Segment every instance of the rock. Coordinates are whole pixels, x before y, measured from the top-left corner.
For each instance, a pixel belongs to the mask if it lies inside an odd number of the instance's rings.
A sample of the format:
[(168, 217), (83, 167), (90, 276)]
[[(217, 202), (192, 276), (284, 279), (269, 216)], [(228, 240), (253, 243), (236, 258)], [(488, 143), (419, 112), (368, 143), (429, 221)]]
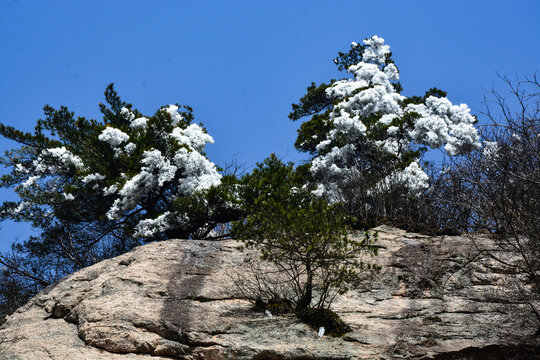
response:
[(482, 263), (462, 274), (457, 265), (471, 247), (463, 237), (426, 237), (386, 227), (378, 227), (380, 252), (374, 260), (383, 266), (383, 270), (362, 287), (337, 298), (332, 307), (353, 330), (344, 337), (318, 336), (318, 329), (312, 329), (291, 315), (275, 314), (270, 318), (262, 312), (256, 312), (235, 285), (232, 274), (244, 271), (256, 253), (238, 250), (241, 243), (233, 240), (220, 241), (172, 240), (148, 244), (123, 255), (78, 271), (46, 289), (8, 318), (0, 331), (0, 360), (44, 359), (182, 359), (186, 360), (259, 359), (380, 359), (413, 358), (453, 359), (481, 357), (484, 348), (487, 355), (500, 348), (511, 353), (523, 349), (532, 354), (540, 348), (537, 338), (532, 336), (538, 327), (526, 308), (493, 301), (493, 291), (500, 291), (505, 274), (486, 272)]

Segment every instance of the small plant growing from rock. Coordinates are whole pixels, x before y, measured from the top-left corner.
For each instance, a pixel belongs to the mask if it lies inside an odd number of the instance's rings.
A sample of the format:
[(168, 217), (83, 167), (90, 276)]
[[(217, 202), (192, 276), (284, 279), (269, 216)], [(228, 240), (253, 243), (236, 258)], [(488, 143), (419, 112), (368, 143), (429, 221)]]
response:
[(329, 309), (308, 308), (297, 312), (297, 316), (308, 325), (315, 329), (323, 328), (324, 332), (322, 333), (332, 336), (341, 336), (352, 330), (336, 313)]
[[(234, 223), (233, 234), (244, 241), (247, 247), (256, 247), (260, 252), (262, 259), (272, 264), (283, 279), (289, 292), (283, 295), (291, 304), (294, 310), (302, 320), (316, 328), (327, 325), (327, 333), (343, 334), (348, 328), (329, 308), (336, 295), (344, 293), (353, 285), (359, 281), (359, 271), (365, 269), (376, 269), (373, 265), (364, 263), (359, 257), (363, 254), (376, 255), (377, 250), (373, 245), (374, 237), (368, 234), (361, 240), (353, 240), (347, 236), (352, 219), (344, 213), (339, 204), (332, 205), (323, 199), (315, 196), (304, 183), (300, 174), (294, 170), (292, 164), (285, 164), (273, 155), (257, 166), (252, 174), (245, 176), (242, 182), (244, 205), (248, 215), (241, 221)], [(269, 271), (267, 278), (273, 276)], [(266, 308), (272, 304), (266, 302)]]

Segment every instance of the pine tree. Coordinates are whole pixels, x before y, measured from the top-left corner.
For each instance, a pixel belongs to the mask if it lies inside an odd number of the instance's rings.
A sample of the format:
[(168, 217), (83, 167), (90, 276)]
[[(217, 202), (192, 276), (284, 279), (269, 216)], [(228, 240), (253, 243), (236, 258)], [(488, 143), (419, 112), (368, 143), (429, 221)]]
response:
[(153, 116), (144, 116), (130, 104), (122, 101), (111, 84), (105, 91), (106, 105), (100, 104), (103, 121), (77, 117), (65, 107), (55, 109), (49, 106), (44, 107), (45, 118), (37, 121), (34, 133), (26, 133), (0, 123), (0, 135), (19, 143), (19, 147), (6, 152), (1, 164), (12, 170), (1, 178), (0, 187), (14, 188), (21, 201), (3, 203), (0, 209), (0, 218), (30, 223), (40, 234), (13, 246), (12, 254), (2, 254), (0, 260), (13, 283), (21, 283), (20, 279), (25, 279), (39, 289), (78, 269), (119, 254), (145, 242), (170, 238), (205, 238), (218, 223), (225, 223), (238, 217), (238, 211), (234, 207), (235, 200), (230, 190), (236, 179), (231, 176), (222, 176), (216, 166), (204, 154), (205, 145), (214, 141), (201, 125), (195, 124), (192, 109), (188, 106), (171, 105), (160, 108)]
[[(295, 170), (292, 163), (285, 164), (272, 154), (269, 158), (258, 164), (251, 174), (246, 175), (241, 182), (241, 198), (247, 215), (243, 220), (233, 223), (233, 235), (244, 240), (246, 244), (259, 250), (263, 259), (274, 263), (281, 275), (285, 276), (287, 284), (292, 288), (292, 297), (285, 300), (292, 302), (298, 314), (309, 308), (324, 309), (329, 307), (336, 294), (346, 292), (349, 286), (359, 281), (359, 270), (375, 268), (361, 261), (361, 255), (376, 255), (377, 249), (372, 246), (373, 238), (368, 235), (360, 242), (349, 237), (351, 219), (338, 204), (331, 205), (325, 200), (312, 194), (311, 188), (305, 186), (305, 180), (301, 174)], [(286, 293), (279, 296), (287, 297)], [(268, 274), (265, 278), (272, 276)]]
[[(346, 71), (354, 77), (317, 85), (313, 82), (307, 89), (307, 93), (298, 104), (293, 104), (289, 118), (293, 121), (309, 117), (300, 127), (295, 145), (298, 150), (311, 153), (312, 159), (307, 166), (313, 183), (317, 184), (316, 194), (323, 196), (332, 202), (346, 202), (350, 207), (375, 209), (376, 205), (369, 198), (378, 193), (389, 192), (389, 184), (398, 184), (407, 188), (405, 197), (428, 188), (428, 177), (418, 161), (427, 148), (438, 148), (442, 146), (450, 156), (463, 154), (479, 147), (479, 138), (474, 125), (476, 119), (465, 104), (455, 106), (447, 99), (444, 91), (434, 88), (426, 92), (424, 96), (405, 97), (401, 94), (402, 86), (399, 82), (399, 72), (393, 61), (389, 46), (378, 35), (364, 40), (362, 45), (353, 42), (348, 53), (340, 53), (334, 61), (340, 71)], [(351, 193), (363, 192), (359, 199), (351, 199)]]

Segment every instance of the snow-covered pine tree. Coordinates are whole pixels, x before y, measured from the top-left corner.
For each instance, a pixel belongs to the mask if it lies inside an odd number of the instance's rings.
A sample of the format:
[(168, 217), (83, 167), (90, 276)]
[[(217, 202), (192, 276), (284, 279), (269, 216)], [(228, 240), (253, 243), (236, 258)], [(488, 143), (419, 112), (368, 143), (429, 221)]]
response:
[(447, 99), (444, 91), (432, 88), (422, 96), (407, 97), (401, 94), (402, 88), (397, 67), (392, 60), (390, 49), (379, 36), (373, 36), (360, 44), (353, 42), (348, 53), (340, 53), (334, 61), (340, 71), (348, 71), (353, 77), (339, 80), (331, 80), (329, 84), (311, 84), (298, 104), (293, 104), (289, 119), (294, 120), (309, 117), (300, 127), (295, 145), (298, 149), (312, 154), (307, 173), (317, 185), (315, 193), (335, 202), (352, 202), (351, 193), (362, 191), (365, 196), (360, 196), (362, 204), (355, 204), (356, 207), (374, 206), (365, 202), (370, 194), (388, 191), (388, 185), (398, 183), (406, 187), (408, 195), (428, 187), (428, 177), (419, 163), (420, 156), (428, 148), (438, 148), (443, 146), (447, 154), (452, 156), (466, 153), (480, 146), (477, 131), (473, 124), (477, 121), (466, 104), (454, 105)]
[(130, 105), (122, 101), (111, 84), (104, 92), (108, 106), (100, 104), (103, 122), (75, 116), (64, 107), (57, 109), (45, 105), (45, 118), (38, 121), (33, 134), (0, 124), (0, 135), (17, 142), (20, 146), (5, 153), (0, 163), (12, 171), (1, 178), (0, 187), (14, 188), (21, 201), (5, 201), (0, 208), (0, 218), (31, 223), (39, 234), (13, 246), (13, 253), (0, 255), (5, 271), (11, 272), (11, 276), (24, 278), (39, 288), (52, 282), (60, 277), (105, 258), (117, 255), (145, 242), (170, 238), (205, 238), (218, 223), (226, 223), (236, 218), (238, 212), (234, 208), (234, 197), (229, 196), (228, 185), (236, 180), (232, 177), (224, 177), (204, 153), (205, 145), (214, 141), (203, 127), (195, 123), (191, 107), (171, 105), (160, 108), (153, 116), (144, 116)]

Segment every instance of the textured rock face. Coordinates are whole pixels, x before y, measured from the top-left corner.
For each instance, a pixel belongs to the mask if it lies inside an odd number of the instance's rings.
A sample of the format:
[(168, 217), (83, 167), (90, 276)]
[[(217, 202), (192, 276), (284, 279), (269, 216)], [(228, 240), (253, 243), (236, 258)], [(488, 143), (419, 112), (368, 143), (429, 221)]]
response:
[(0, 359), (183, 359), (187, 360), (210, 359), (389, 359), (402, 358), (479, 359), (488, 354), (503, 356), (514, 351), (533, 353), (540, 343), (532, 336), (537, 326), (525, 308), (510, 306), (497, 300), (506, 275), (493, 264), (458, 267), (460, 260), (472, 250), (468, 239), (457, 237), (427, 237), (381, 226), (379, 233), (380, 255), (374, 260), (383, 265), (383, 271), (372, 279), (370, 287), (354, 290), (337, 299), (332, 307), (353, 330), (343, 338), (318, 337), (317, 332), (290, 315), (268, 317), (252, 310), (252, 304), (242, 298), (230, 275), (243, 270), (256, 254), (239, 250), (240, 243), (230, 240), (217, 242), (176, 240), (149, 244), (113, 259), (107, 260), (69, 276), (41, 293), (10, 317), (0, 332)]

